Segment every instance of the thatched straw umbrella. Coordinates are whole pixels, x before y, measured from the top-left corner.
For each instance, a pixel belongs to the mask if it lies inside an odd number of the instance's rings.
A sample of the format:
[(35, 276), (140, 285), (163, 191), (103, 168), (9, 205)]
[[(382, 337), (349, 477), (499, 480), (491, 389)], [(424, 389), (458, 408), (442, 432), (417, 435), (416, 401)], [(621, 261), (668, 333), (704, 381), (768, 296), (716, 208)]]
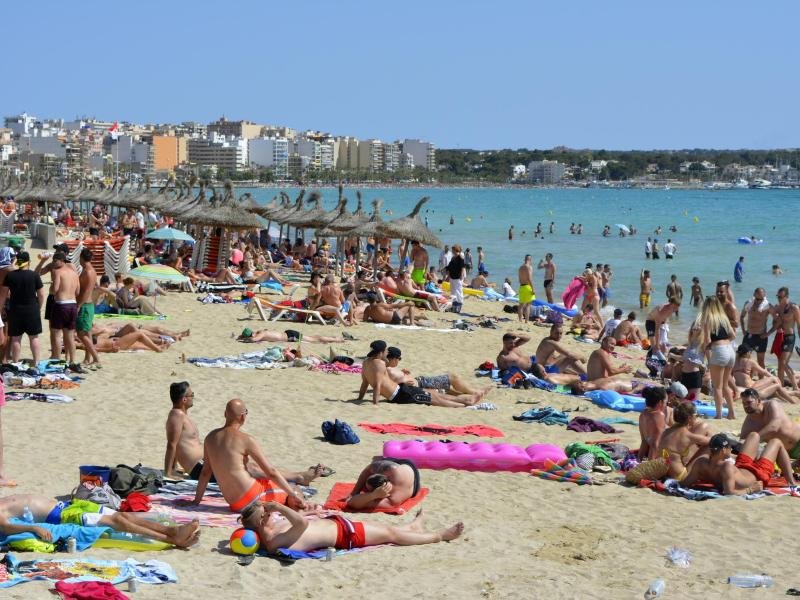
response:
[(400, 256), (401, 264), (405, 257), (408, 241), (417, 241), (422, 244), (441, 248), (443, 244), (430, 230), (421, 220), (418, 215), (422, 205), (428, 201), (429, 197), (427, 196), (420, 199), (412, 211), (407, 216), (403, 217), (383, 223), (378, 229), (379, 234), (387, 237), (401, 239), (405, 240), (404, 248), (401, 258)]

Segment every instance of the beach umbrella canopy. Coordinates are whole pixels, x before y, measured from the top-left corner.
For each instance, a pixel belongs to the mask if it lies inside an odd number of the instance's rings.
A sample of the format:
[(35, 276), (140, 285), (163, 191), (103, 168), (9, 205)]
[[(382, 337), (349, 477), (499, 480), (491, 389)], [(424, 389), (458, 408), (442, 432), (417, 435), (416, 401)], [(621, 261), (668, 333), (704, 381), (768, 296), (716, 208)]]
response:
[(418, 214), (423, 204), (430, 200), (427, 196), (420, 199), (412, 211), (409, 215), (383, 223), (378, 229), (378, 233), (391, 238), (412, 240), (417, 241), (422, 244), (441, 248), (443, 244), (420, 219)]
[(375, 199), (372, 201), (373, 211), (369, 219), (344, 233), (347, 236), (371, 237), (378, 235), (379, 229), (384, 223), (380, 215), (380, 208), (383, 202), (383, 199)]
[(162, 281), (181, 283), (189, 281), (189, 278), (184, 275), (174, 268), (165, 265), (157, 264), (151, 264), (138, 267), (129, 271), (128, 275), (135, 278)]
[(268, 218), (280, 224), (285, 224), (289, 222), (289, 220), (297, 217), (305, 211), (303, 203), (303, 199), (305, 194), (305, 190), (301, 190), (294, 204), (287, 207), (287, 208), (275, 210)]
[(616, 224), (617, 229), (618, 228), (627, 234), (631, 233), (630, 232), (630, 230), (627, 225), (622, 224)]
[(152, 231), (145, 236), (145, 237), (149, 239), (174, 241), (178, 240), (195, 242), (194, 238), (184, 231), (170, 227), (164, 227)]

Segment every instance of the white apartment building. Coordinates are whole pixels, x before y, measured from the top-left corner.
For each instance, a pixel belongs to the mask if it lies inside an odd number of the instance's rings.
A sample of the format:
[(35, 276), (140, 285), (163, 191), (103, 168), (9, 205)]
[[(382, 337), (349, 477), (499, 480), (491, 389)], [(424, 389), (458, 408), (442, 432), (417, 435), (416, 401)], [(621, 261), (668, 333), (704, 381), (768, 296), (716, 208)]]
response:
[(305, 139), (295, 139), (292, 143), (292, 153), (297, 154), (308, 159), (307, 164), (305, 168), (320, 169), (321, 161), (321, 143), (315, 140)]
[(36, 123), (36, 118), (26, 113), (23, 113), (19, 115), (9, 116), (5, 117), (5, 127), (11, 129), (14, 136), (19, 136), (31, 133)]
[(359, 141), (358, 148), (358, 158), (359, 170), (365, 171), (376, 172), (383, 170), (383, 144), (380, 140), (374, 139)]
[(407, 154), (411, 155), (413, 164), (407, 166), (420, 167), (432, 171), (436, 169), (435, 156), (435, 147), (433, 144), (414, 139), (405, 139), (402, 143), (402, 151)]
[(391, 143), (387, 143), (383, 145), (383, 169), (387, 172), (394, 172), (401, 169), (401, 159), (402, 151), (400, 142), (396, 141)]
[(285, 138), (253, 138), (248, 141), (248, 159), (251, 166), (266, 168), (271, 168), (276, 178), (281, 179), (288, 177), (289, 147), (289, 141)]

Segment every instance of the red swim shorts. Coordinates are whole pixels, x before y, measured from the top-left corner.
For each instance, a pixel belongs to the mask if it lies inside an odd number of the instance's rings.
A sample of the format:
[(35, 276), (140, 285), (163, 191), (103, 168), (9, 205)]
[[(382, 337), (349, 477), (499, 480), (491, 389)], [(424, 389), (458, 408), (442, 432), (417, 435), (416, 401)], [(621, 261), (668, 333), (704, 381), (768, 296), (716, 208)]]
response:
[(337, 515), (333, 515), (325, 518), (333, 520), (337, 526), (337, 536), (334, 548), (347, 550), (366, 546), (364, 523), (353, 521)]
[(764, 458), (754, 459), (749, 456), (743, 454), (739, 454), (736, 459), (735, 466), (750, 472), (766, 487), (770, 480), (774, 471), (774, 462)]

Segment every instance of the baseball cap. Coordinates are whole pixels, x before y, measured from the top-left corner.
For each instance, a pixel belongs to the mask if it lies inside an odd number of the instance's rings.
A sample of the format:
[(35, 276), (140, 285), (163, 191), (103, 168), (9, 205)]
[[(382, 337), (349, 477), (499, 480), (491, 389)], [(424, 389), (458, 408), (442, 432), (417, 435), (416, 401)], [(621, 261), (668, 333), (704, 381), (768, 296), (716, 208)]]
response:
[(60, 251), (66, 253), (64, 254), (69, 254), (69, 248), (67, 244), (65, 243), (58, 243), (60, 244), (56, 244), (52, 247), (57, 251)]
[(677, 381), (673, 381), (669, 387), (669, 392), (674, 394), (679, 398), (684, 399), (688, 394), (688, 389), (682, 383)]
[(377, 355), (384, 351), (387, 347), (387, 343), (382, 340), (376, 340), (371, 342), (370, 346), (371, 350), (367, 355), (367, 357), (372, 357)]
[(23, 264), (31, 262), (30, 261), (30, 256), (28, 252), (27, 251), (23, 251), (18, 253), (16, 259), (16, 263), (19, 265)]
[(242, 332), (241, 331), (240, 337), (245, 339), (250, 338), (253, 336), (253, 332), (251, 328), (247, 327), (245, 327)]
[(731, 446), (731, 443), (729, 439), (726, 435), (722, 433), (718, 433), (711, 437), (709, 441), (709, 448), (713, 451), (717, 451)]
[(400, 359), (402, 356), (401, 350), (399, 348), (395, 347), (388, 347), (387, 352), (387, 358), (391, 358), (389, 359), (395, 358)]

